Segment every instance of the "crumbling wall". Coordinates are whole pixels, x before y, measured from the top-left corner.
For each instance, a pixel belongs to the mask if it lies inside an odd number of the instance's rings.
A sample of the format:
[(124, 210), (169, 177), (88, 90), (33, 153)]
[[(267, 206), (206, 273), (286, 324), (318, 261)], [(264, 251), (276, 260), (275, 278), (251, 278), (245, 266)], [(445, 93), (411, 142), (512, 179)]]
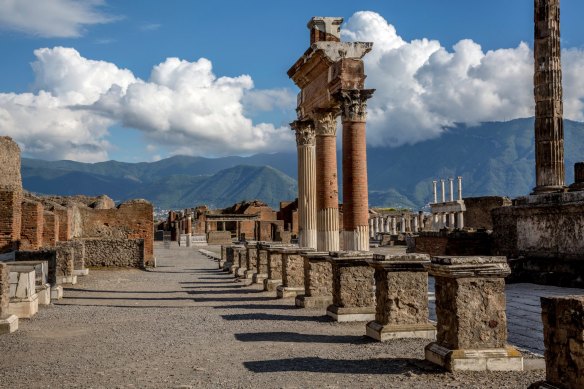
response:
[(22, 187), (20, 153), (20, 147), (9, 137), (0, 137), (0, 253), (12, 251), (18, 248), (18, 243), (20, 239), (21, 229), (21, 215)]
[(42, 205), (38, 202), (25, 199), (22, 203), (21, 232), (20, 250), (38, 250), (43, 244), (43, 236), (44, 210)]
[(455, 231), (451, 232), (445, 230), (433, 232), (427, 231), (418, 233), (420, 234), (414, 237), (414, 247), (407, 251), (418, 253), (423, 253), (432, 256), (443, 256), (454, 255), (461, 256), (484, 255), (491, 255), (491, 234), (486, 232), (478, 231)]
[(219, 244), (223, 245), (232, 244), (231, 233), (228, 231), (211, 231), (207, 233), (207, 243), (211, 245), (219, 245)]
[(82, 238), (96, 238), (117, 240), (118, 239), (142, 239), (144, 242), (144, 258), (147, 266), (152, 266), (154, 258), (153, 250), (154, 232), (153, 205), (145, 200), (131, 200), (121, 204), (116, 208), (92, 209), (94, 208), (80, 208), (82, 224)]
[(45, 210), (43, 213), (43, 247), (53, 247), (55, 246), (59, 236), (59, 217), (55, 213)]
[(464, 198), (466, 210), (464, 214), (464, 225), (468, 228), (493, 230), (493, 221), (491, 213), (492, 210), (500, 207), (512, 205), (512, 201), (507, 197), (493, 196), (486, 196), (484, 197), (478, 197)]
[(42, 250), (28, 251), (17, 251), (15, 254), (15, 261), (48, 261), (48, 267), (47, 282), (53, 286), (57, 285), (57, 253), (55, 249), (40, 249)]
[(145, 268), (144, 247), (144, 239), (83, 239), (85, 250), (85, 267), (128, 267)]

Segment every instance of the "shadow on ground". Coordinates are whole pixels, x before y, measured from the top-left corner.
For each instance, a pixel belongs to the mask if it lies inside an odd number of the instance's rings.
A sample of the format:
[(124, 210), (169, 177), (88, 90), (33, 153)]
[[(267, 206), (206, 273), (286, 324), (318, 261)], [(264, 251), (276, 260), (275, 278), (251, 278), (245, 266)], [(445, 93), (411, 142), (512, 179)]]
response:
[[(243, 314), (234, 314), (222, 315), (222, 319), (230, 321), (247, 320), (262, 320), (285, 321), (296, 321), (319, 322), (325, 323), (328, 322), (332, 322), (331, 318), (327, 316), (302, 316), (284, 315), (280, 315), (264, 313), (245, 313)], [(219, 309), (226, 307), (215, 307)]]
[(301, 357), (297, 358), (244, 362), (243, 364), (247, 369), (255, 373), (294, 372), (307, 372), (324, 373), (347, 374), (403, 374), (409, 372), (416, 375), (439, 374), (443, 374), (445, 371), (423, 360), (398, 358), (394, 359), (347, 360), (331, 359), (325, 359), (317, 357)]
[(356, 345), (360, 344), (373, 343), (373, 340), (364, 336), (338, 335), (324, 335), (306, 334), (291, 332), (264, 332), (262, 333), (246, 333), (234, 334), (236, 339), (243, 342), (282, 342), (305, 343), (322, 343), (345, 344), (351, 344)]

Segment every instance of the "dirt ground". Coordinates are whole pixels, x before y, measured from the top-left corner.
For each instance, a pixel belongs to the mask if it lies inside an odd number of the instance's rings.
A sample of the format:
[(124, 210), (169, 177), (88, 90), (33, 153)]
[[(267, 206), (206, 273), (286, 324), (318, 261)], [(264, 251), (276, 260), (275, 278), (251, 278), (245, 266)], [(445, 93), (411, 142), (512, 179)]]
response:
[(196, 249), (174, 246), (169, 250), (156, 245), (158, 267), (149, 271), (131, 270), (93, 270), (76, 285), (66, 288), (64, 299), (48, 307), (43, 307), (32, 320), (21, 320), (18, 332), (0, 337), (0, 388), (166, 388), (211, 387), (305, 388), (309, 387), (350, 388), (526, 388), (529, 384), (544, 378), (544, 370), (537, 369), (519, 373), (476, 373), (450, 374), (423, 361), (423, 350), (428, 341), (416, 339), (378, 343), (365, 338), (365, 323), (333, 323), (319, 310), (295, 309), (293, 299), (277, 300), (274, 292), (263, 292), (259, 286), (246, 286), (218, 269), (216, 263), (198, 253)]

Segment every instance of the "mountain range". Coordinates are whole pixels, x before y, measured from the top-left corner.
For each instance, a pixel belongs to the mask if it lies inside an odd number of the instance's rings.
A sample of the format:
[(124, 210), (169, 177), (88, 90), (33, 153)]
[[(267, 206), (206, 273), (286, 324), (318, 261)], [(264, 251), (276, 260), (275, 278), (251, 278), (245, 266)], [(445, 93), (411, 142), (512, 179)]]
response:
[[(297, 165), (295, 152), (235, 157), (213, 158), (176, 156), (154, 162), (131, 163), (111, 161), (90, 164), (71, 161), (47, 161), (22, 158), (23, 187), (35, 193), (66, 195), (80, 194), (93, 195), (106, 194), (118, 201), (134, 198), (144, 198), (151, 201), (159, 208), (181, 208), (204, 204), (213, 207), (225, 207), (242, 200), (260, 199), (275, 208), (281, 200), (293, 200), (297, 193)], [(533, 117), (503, 122), (486, 122), (475, 126), (459, 125), (449, 128), (439, 137), (414, 144), (397, 147), (368, 147), (368, 161), (369, 199), (371, 206), (418, 208), (428, 203), (432, 196), (432, 179), (463, 176), (463, 196), (502, 195), (513, 197), (529, 193), (534, 185), (534, 162)], [(584, 160), (584, 123), (564, 120), (565, 145), (566, 183), (573, 183), (573, 163)]]

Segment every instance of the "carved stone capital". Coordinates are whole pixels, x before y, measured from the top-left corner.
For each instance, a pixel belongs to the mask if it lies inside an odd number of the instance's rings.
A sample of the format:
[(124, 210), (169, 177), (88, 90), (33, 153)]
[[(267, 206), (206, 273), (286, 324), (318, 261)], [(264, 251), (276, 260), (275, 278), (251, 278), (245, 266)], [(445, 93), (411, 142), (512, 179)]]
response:
[(367, 100), (372, 97), (375, 90), (373, 89), (365, 89), (361, 90), (357, 89), (351, 90), (342, 90), (338, 92), (334, 96), (340, 104), (343, 121), (366, 121), (367, 113)]
[(318, 110), (314, 112), (313, 116), (315, 125), (316, 135), (319, 136), (336, 136), (336, 119), (340, 111), (337, 109), (330, 109), (328, 110)]
[(289, 124), (295, 132), (296, 136), (296, 140), (297, 146), (315, 145), (315, 131), (314, 124), (312, 120), (297, 120)]

